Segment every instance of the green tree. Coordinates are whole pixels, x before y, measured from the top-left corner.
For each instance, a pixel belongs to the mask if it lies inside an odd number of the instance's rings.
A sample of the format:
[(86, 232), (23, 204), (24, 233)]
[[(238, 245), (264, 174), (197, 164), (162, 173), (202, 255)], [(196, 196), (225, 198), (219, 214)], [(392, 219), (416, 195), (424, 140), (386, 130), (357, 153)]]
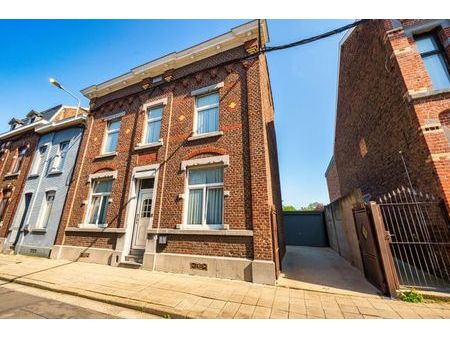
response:
[(283, 211), (296, 211), (296, 208), (294, 206), (290, 205), (283, 205)]
[(300, 211), (323, 211), (324, 209), (324, 205), (322, 203), (318, 202), (314, 202), (305, 207), (301, 207)]

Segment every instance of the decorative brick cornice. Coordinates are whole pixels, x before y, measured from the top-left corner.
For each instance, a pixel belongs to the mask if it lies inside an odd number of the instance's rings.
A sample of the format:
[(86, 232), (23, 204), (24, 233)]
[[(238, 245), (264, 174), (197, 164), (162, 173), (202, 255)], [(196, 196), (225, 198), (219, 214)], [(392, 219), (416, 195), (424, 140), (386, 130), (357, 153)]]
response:
[(184, 159), (187, 160), (191, 159), (196, 156), (203, 154), (211, 154), (224, 155), (226, 154), (226, 150), (222, 148), (210, 146), (208, 147), (206, 147), (195, 150), (189, 153)]

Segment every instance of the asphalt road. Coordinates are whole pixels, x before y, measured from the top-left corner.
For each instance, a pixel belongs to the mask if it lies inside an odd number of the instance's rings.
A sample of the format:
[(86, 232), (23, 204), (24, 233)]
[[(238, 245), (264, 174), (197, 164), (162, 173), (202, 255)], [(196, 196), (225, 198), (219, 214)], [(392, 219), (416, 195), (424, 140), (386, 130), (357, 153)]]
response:
[(102, 313), (55, 300), (40, 297), (25, 293), (12, 290), (4, 287), (0, 287), (0, 319), (45, 319), (43, 318), (60, 319), (78, 318), (87, 319), (97, 319), (118, 318), (113, 316)]

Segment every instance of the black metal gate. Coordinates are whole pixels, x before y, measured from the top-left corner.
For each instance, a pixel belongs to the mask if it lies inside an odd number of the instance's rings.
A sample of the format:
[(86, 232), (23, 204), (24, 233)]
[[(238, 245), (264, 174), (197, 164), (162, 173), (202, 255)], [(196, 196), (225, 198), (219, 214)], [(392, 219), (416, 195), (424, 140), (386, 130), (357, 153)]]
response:
[(411, 189), (402, 187), (380, 198), (378, 202), (383, 218), (385, 229), (390, 237), (390, 246), (400, 285), (408, 287), (414, 287), (424, 289), (450, 291), (450, 240), (448, 216), (443, 202), (427, 194), (418, 193)]

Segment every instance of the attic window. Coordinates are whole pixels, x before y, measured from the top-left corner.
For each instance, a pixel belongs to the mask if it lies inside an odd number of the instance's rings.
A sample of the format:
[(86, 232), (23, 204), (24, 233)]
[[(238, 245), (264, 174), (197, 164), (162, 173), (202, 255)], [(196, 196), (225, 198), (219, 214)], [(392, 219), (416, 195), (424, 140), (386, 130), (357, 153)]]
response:
[(153, 77), (152, 79), (152, 83), (154, 84), (162, 81), (162, 77), (161, 75), (159, 76)]

